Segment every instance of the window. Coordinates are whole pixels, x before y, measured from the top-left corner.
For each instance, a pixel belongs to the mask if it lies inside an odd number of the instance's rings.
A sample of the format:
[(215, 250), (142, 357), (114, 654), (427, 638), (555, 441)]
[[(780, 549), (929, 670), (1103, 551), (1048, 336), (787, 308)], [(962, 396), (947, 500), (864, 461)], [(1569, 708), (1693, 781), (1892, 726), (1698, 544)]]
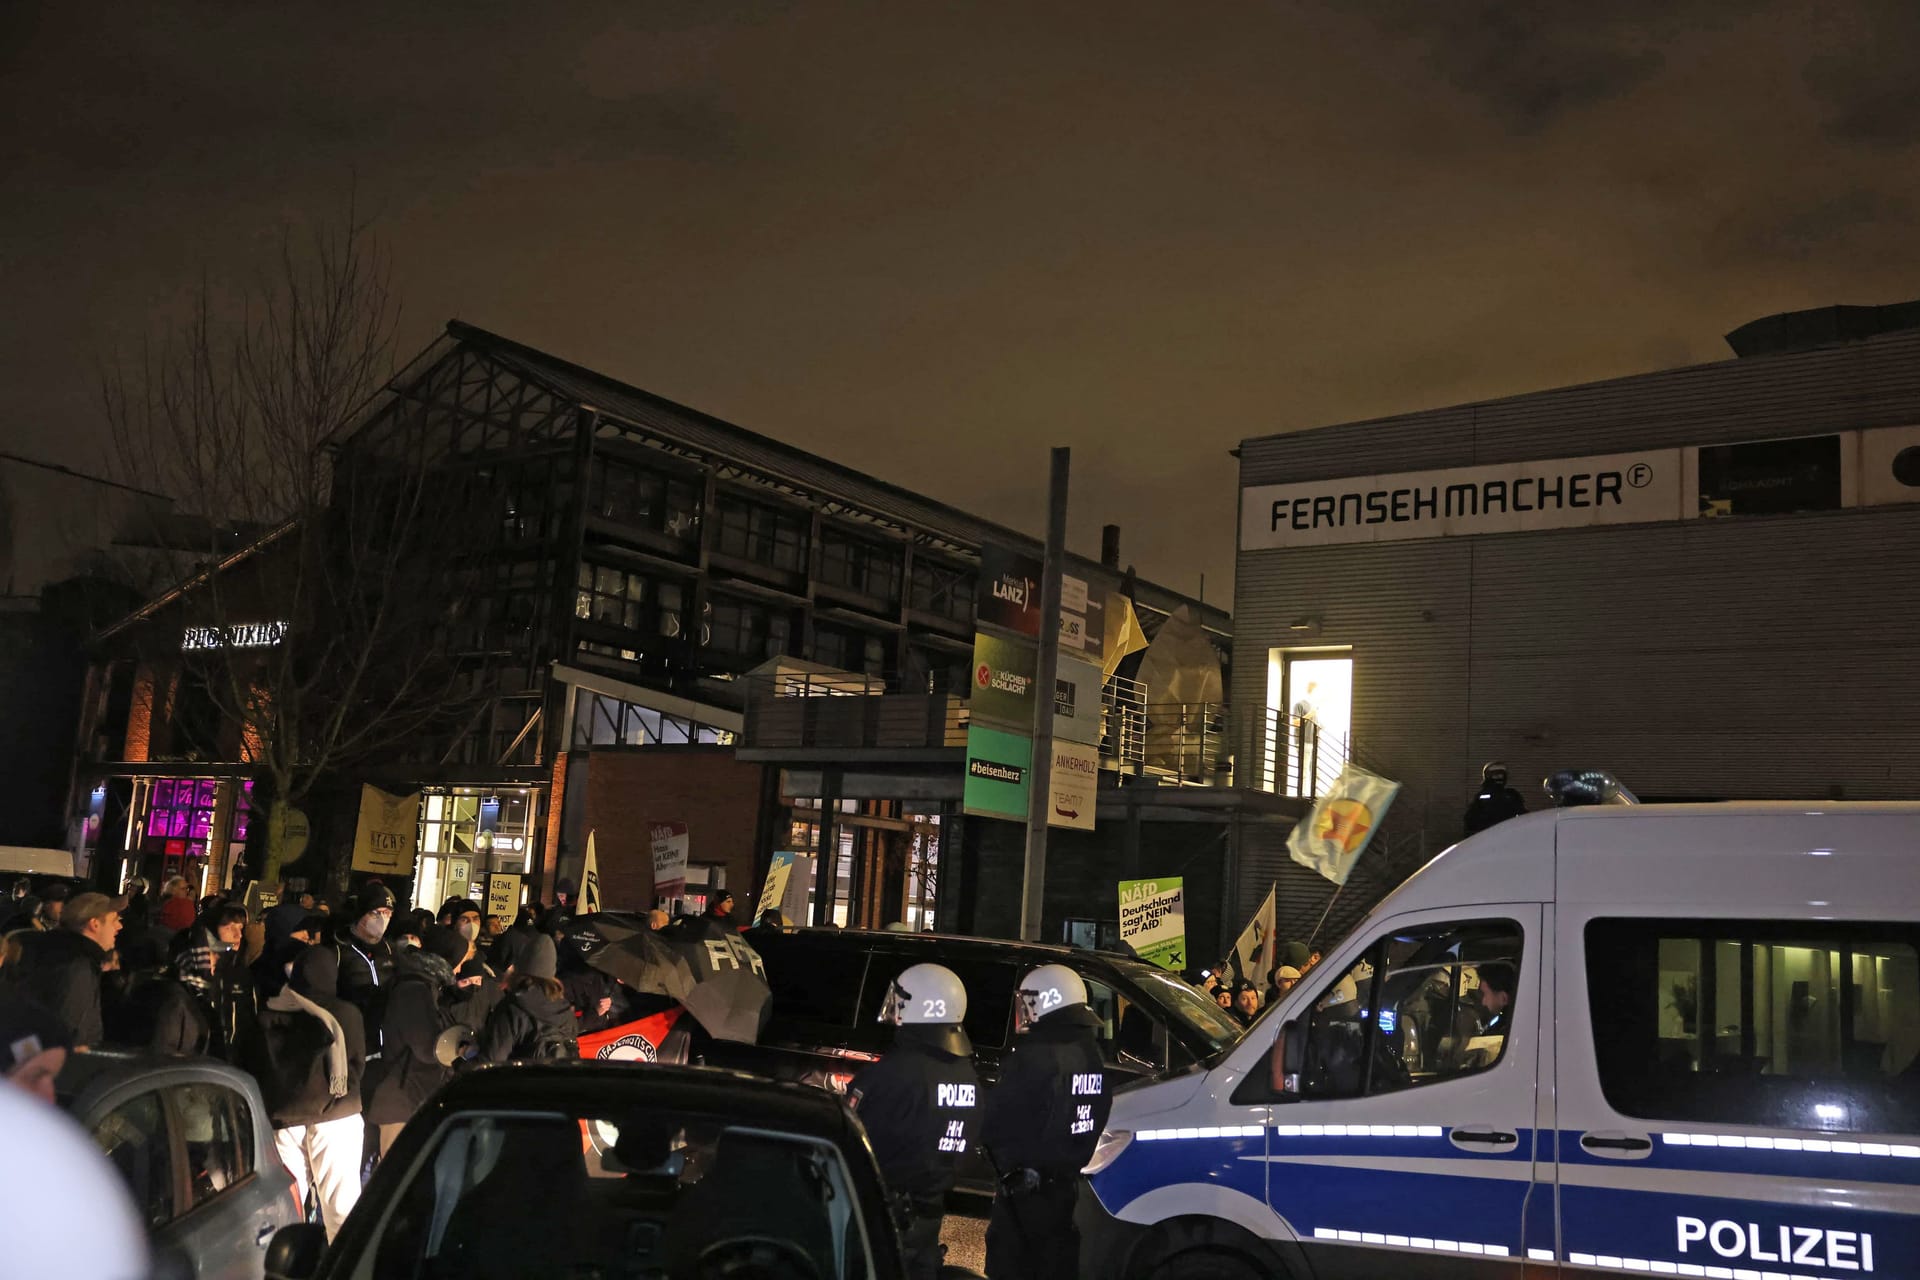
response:
[(94, 1124), (91, 1132), (95, 1142), (113, 1164), (130, 1191), (135, 1206), (150, 1229), (162, 1228), (176, 1216), (174, 1174), (171, 1143), (158, 1093), (148, 1092), (128, 1101)]
[(824, 665), (846, 671), (880, 675), (885, 667), (887, 645), (882, 638), (855, 630), (818, 622), (815, 626), (813, 660)]
[(1713, 920), (1600, 919), (1586, 926), (1588, 989), (1602, 1090), (1611, 1106), (1626, 1115), (1649, 1119), (1757, 1124), (1817, 1130), (1911, 1132), (1920, 1122), (1920, 932), (1916, 925)]
[(1167, 1058), (1167, 1029), (1147, 1007), (1097, 980), (1088, 979), (1086, 983), (1090, 1007), (1102, 1023), (1098, 1036), (1103, 1057), (1108, 1065), (1139, 1073), (1164, 1066)]
[(805, 572), (807, 564), (810, 517), (804, 512), (758, 504), (738, 495), (722, 493), (717, 500), (718, 528), (714, 543), (715, 549), (727, 555), (793, 573)]
[[(214, 1084), (198, 1083), (171, 1088), (168, 1093), (185, 1158), (191, 1209), (208, 1202), (245, 1179), (253, 1171), (252, 1119), (244, 1101), (227, 1088)], [(239, 1119), (248, 1117), (243, 1131)]]
[(581, 563), (577, 570), (575, 616), (580, 619), (630, 630), (639, 630), (642, 625), (642, 606), (647, 597), (648, 581), (644, 576), (609, 566)]
[(935, 560), (915, 557), (909, 582), (909, 605), (914, 610), (965, 623), (972, 622), (976, 579), (973, 570), (945, 565)]
[(852, 537), (840, 530), (829, 526), (821, 531), (820, 581), (885, 601), (896, 601), (899, 595), (902, 557), (897, 549), (873, 544)]
[(767, 939), (761, 946), (769, 980), (774, 985), (774, 1019), (778, 1022), (794, 1022), (848, 1029), (855, 1025), (861, 983), (867, 967), (867, 956), (863, 952), (784, 945), (781, 939)]
[(789, 618), (766, 606), (751, 602), (716, 596), (709, 605), (706, 644), (720, 652), (756, 660), (776, 655), (784, 651), (790, 630)]
[(618, 459), (597, 456), (593, 466), (593, 480), (589, 498), (589, 512), (593, 517), (632, 527), (648, 530), (684, 545), (697, 543), (702, 483), (693, 478), (656, 471)]
[(1511, 1023), (1521, 949), (1521, 930), (1512, 922), (1497, 921), (1420, 927), (1394, 932), (1376, 941), (1343, 975), (1323, 987), (1309, 1014), (1300, 1096), (1321, 1099), (1376, 1095), (1453, 1079), (1489, 1069), (1502, 1058)]

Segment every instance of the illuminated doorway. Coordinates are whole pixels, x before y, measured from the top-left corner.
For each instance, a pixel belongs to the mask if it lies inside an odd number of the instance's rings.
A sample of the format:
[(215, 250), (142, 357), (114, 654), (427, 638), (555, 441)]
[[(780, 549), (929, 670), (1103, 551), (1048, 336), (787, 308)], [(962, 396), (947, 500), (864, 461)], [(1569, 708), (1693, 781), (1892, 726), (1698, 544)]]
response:
[(1353, 661), (1350, 650), (1295, 649), (1270, 649), (1268, 691), (1268, 705), (1274, 730), (1263, 778), (1266, 788), (1286, 795), (1308, 797), (1319, 795), (1334, 782), (1347, 761), (1352, 723)]

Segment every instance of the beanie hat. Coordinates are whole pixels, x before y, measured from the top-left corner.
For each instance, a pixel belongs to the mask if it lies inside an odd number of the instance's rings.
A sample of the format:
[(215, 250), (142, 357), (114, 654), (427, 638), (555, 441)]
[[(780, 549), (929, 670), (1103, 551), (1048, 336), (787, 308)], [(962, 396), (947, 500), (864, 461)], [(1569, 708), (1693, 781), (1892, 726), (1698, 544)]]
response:
[(457, 921), (459, 916), (466, 913), (483, 914), (478, 903), (470, 898), (448, 898), (439, 908), (438, 917), (442, 919), (451, 916)]
[(1279, 959), (1282, 964), (1303, 970), (1311, 955), (1307, 943), (1294, 941), (1283, 944), (1279, 950)]
[(533, 977), (552, 979), (557, 976), (557, 953), (552, 939), (544, 935), (535, 935), (519, 955), (515, 963), (515, 972)]
[(360, 889), (352, 900), (353, 906), (352, 919), (356, 921), (379, 909), (393, 910), (395, 906), (395, 896), (384, 885), (377, 882), (369, 882)]
[(336, 997), (338, 989), (338, 952), (332, 946), (303, 946), (293, 959), (289, 983), (298, 994), (309, 997), (317, 996)]
[(458, 964), (465, 955), (468, 943), (454, 929), (434, 923), (422, 929), (420, 933), (422, 949), (445, 960), (450, 966)]

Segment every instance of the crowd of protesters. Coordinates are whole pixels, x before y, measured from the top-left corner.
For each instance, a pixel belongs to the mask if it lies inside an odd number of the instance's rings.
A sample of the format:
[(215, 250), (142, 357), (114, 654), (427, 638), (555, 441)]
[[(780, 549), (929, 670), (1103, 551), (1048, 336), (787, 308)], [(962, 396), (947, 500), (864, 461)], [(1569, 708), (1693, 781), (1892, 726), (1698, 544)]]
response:
[[(119, 897), (21, 878), (0, 903), (0, 1077), (49, 1098), (68, 1054), (107, 1046), (162, 1056), (209, 1055), (252, 1073), (260, 1085), (281, 1157), (331, 1235), (355, 1203), (366, 1175), (419, 1107), (458, 1071), (477, 1064), (574, 1055), (578, 1037), (626, 1021), (644, 1001), (586, 963), (583, 947), (566, 942), (574, 914), (574, 884), (560, 880), (552, 907), (534, 903), (509, 922), (464, 897), (444, 901), (438, 912), (402, 910), (387, 885), (370, 879), (343, 898), (314, 894), (300, 878), (286, 881), (276, 903), (254, 918), (242, 900), (217, 895), (195, 900), (185, 879), (166, 880), (156, 895), (136, 876)], [(721, 893), (695, 928), (732, 929), (731, 896)], [(648, 921), (656, 930), (669, 922), (657, 911)]]

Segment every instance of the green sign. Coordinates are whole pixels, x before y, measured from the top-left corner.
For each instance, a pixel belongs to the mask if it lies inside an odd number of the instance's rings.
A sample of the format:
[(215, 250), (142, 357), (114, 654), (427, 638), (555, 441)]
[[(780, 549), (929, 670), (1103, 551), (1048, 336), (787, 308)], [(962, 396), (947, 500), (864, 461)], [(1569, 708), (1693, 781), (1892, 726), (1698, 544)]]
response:
[(1177, 972), (1187, 968), (1183, 882), (1180, 876), (1119, 882), (1119, 927), (1121, 940), (1140, 959)]
[(1034, 718), (1036, 651), (1032, 643), (976, 633), (973, 661), (973, 676), (969, 709), (974, 722), (984, 720), (1023, 731), (1030, 729)]
[(969, 728), (963, 807), (965, 814), (1023, 821), (1028, 817), (1032, 750), (1030, 736), (1007, 733), (976, 723)]

